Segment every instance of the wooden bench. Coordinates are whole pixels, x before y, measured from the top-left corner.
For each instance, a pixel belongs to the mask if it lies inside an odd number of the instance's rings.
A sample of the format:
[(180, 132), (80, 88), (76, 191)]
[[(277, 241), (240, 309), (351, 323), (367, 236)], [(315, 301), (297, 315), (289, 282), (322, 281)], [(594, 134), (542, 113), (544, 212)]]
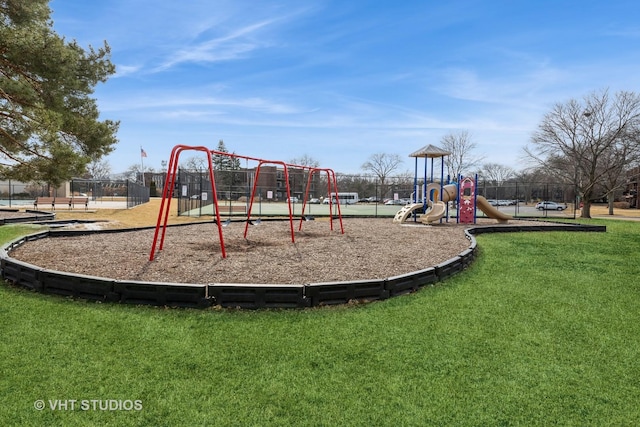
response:
[(60, 207), (65, 206), (67, 206), (69, 210), (72, 208), (72, 198), (66, 197), (56, 197), (54, 201), (54, 211), (56, 207), (56, 205)]
[(50, 206), (51, 210), (55, 210), (55, 198), (51, 197), (37, 197), (34, 202), (34, 209), (37, 209), (39, 204), (40, 205), (42, 206), (46, 205)]
[(34, 208), (37, 209), (39, 204), (42, 206), (47, 205), (51, 207), (51, 210), (55, 210), (56, 206), (67, 206), (69, 210), (73, 209), (77, 205), (83, 205), (86, 211), (88, 207), (88, 197), (37, 197), (34, 203)]
[(75, 205), (79, 205), (84, 206), (85, 210), (89, 209), (88, 208), (89, 197), (73, 197), (71, 200), (71, 208), (75, 207)]

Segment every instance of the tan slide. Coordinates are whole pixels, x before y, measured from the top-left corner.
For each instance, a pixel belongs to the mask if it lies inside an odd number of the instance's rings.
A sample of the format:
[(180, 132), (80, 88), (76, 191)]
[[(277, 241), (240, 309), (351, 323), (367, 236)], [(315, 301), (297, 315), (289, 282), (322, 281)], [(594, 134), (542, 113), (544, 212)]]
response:
[(421, 209), (424, 205), (421, 203), (415, 203), (413, 204), (406, 205), (398, 211), (394, 217), (393, 222), (396, 223), (401, 223), (405, 222), (410, 215), (416, 210)]
[[(436, 183), (432, 183), (427, 185), (427, 194), (429, 198), (435, 190), (434, 197), (442, 190), (442, 197), (443, 201), (429, 202), (430, 209), (424, 214), (420, 216), (420, 221), (425, 224), (430, 224), (443, 218), (446, 213), (447, 202), (455, 200), (457, 195), (457, 184), (449, 184), (442, 187)], [(476, 206), (488, 217), (496, 220), (500, 223), (505, 223), (510, 220), (514, 220), (512, 216), (502, 212), (490, 204), (484, 196), (476, 196)], [(404, 222), (414, 211), (424, 206), (420, 203), (405, 206), (396, 213), (393, 222), (400, 223)]]
[(433, 204), (432, 208), (420, 217), (420, 221), (426, 224), (430, 224), (441, 219), (445, 215), (446, 207), (446, 202), (438, 201)]
[(455, 200), (457, 195), (457, 184), (449, 184), (442, 187), (437, 183), (432, 183), (427, 185), (427, 193), (430, 198), (432, 191), (436, 191), (438, 193), (442, 190), (442, 201), (437, 201), (433, 203), (432, 208), (420, 217), (421, 222), (428, 224), (439, 220), (445, 215), (446, 211), (447, 202)]
[(513, 220), (513, 217), (502, 212), (497, 209), (488, 202), (485, 197), (481, 196), (476, 196), (476, 204), (478, 208), (484, 212), (486, 216), (490, 218), (495, 219), (500, 223), (505, 223), (509, 220)]

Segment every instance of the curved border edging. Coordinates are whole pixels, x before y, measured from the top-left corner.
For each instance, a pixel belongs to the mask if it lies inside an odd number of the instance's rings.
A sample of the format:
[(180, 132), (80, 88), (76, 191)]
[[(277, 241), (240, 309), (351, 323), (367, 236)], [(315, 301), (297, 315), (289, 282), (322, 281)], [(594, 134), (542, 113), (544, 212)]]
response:
[[(33, 214), (33, 216), (9, 217), (0, 219), (0, 225), (22, 223), (29, 223), (36, 222), (36, 223), (48, 221), (55, 219), (55, 212), (47, 212), (29, 209), (25, 209), (25, 214)], [(6, 211), (19, 212), (15, 210), (1, 209)]]
[(468, 228), (464, 232), (470, 246), (456, 256), (435, 266), (404, 274), (380, 279), (314, 283), (295, 285), (273, 284), (227, 284), (223, 283), (191, 284), (121, 280), (69, 273), (46, 269), (14, 259), (9, 255), (12, 250), (29, 241), (46, 238), (99, 233), (127, 232), (150, 228), (95, 230), (48, 230), (21, 237), (0, 248), (0, 268), (2, 278), (18, 286), (37, 292), (103, 302), (197, 308), (206, 308), (214, 305), (229, 308), (261, 309), (268, 308), (301, 308), (345, 304), (354, 301), (368, 302), (385, 299), (417, 291), (421, 287), (437, 283), (462, 271), (472, 263), (476, 256), (477, 244), (474, 235), (486, 233), (536, 231), (576, 231), (605, 232), (607, 227), (577, 224), (552, 223), (555, 225), (476, 226)]

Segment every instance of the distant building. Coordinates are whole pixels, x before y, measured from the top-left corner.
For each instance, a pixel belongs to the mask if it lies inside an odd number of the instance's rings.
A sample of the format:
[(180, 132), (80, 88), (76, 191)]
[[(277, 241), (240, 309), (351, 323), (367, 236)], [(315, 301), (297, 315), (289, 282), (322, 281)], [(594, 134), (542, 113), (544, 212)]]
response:
[(640, 166), (627, 170), (625, 188), (623, 194), (623, 199), (629, 203), (631, 208), (640, 209), (640, 203), (638, 195), (639, 188), (640, 174)]
[[(272, 165), (262, 165), (257, 173), (257, 168), (217, 171), (213, 172), (216, 183), (216, 192), (219, 199), (227, 199), (236, 200), (242, 197), (249, 197), (253, 189), (257, 174), (257, 181), (255, 197), (265, 200), (283, 201), (287, 199), (285, 173), (284, 168)], [(198, 196), (203, 192), (210, 191), (209, 171), (189, 171), (181, 168), (176, 179), (175, 197), (191, 197)], [(307, 188), (309, 171), (297, 168), (288, 168), (289, 187), (291, 197), (303, 198)], [(162, 196), (163, 190), (167, 177), (167, 173), (145, 173), (145, 184), (148, 188), (153, 184), (156, 188), (157, 197)], [(320, 188), (323, 177), (320, 173), (315, 173), (309, 186), (309, 197), (318, 197), (326, 194), (326, 188)], [(319, 190), (321, 194), (317, 194)]]
[(44, 184), (28, 183), (12, 180), (0, 180), (0, 198), (6, 199), (13, 198), (19, 198), (23, 199), (28, 198), (33, 198), (41, 196), (60, 197), (68, 197), (70, 194), (70, 183), (66, 182), (57, 188)]

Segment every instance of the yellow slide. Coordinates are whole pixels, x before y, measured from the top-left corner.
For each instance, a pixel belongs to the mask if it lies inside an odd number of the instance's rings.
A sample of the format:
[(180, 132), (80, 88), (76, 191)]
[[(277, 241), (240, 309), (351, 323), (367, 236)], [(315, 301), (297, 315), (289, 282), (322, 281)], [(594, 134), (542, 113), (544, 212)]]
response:
[(476, 196), (476, 204), (478, 208), (484, 212), (486, 216), (490, 218), (495, 219), (500, 223), (505, 223), (509, 220), (511, 220), (514, 218), (510, 215), (505, 214), (497, 209), (488, 202), (485, 197), (481, 196)]
[(430, 224), (441, 219), (445, 215), (446, 209), (446, 203), (440, 201), (433, 203), (432, 208), (420, 217), (420, 221), (426, 224)]
[(446, 207), (448, 202), (456, 199), (457, 193), (457, 184), (449, 184), (442, 187), (442, 197), (439, 197), (439, 193), (441, 189), (440, 184), (432, 183), (427, 186), (427, 193), (428, 197), (433, 197), (436, 201), (432, 204), (432, 208), (419, 218), (421, 222), (427, 224), (440, 220), (446, 214)]

